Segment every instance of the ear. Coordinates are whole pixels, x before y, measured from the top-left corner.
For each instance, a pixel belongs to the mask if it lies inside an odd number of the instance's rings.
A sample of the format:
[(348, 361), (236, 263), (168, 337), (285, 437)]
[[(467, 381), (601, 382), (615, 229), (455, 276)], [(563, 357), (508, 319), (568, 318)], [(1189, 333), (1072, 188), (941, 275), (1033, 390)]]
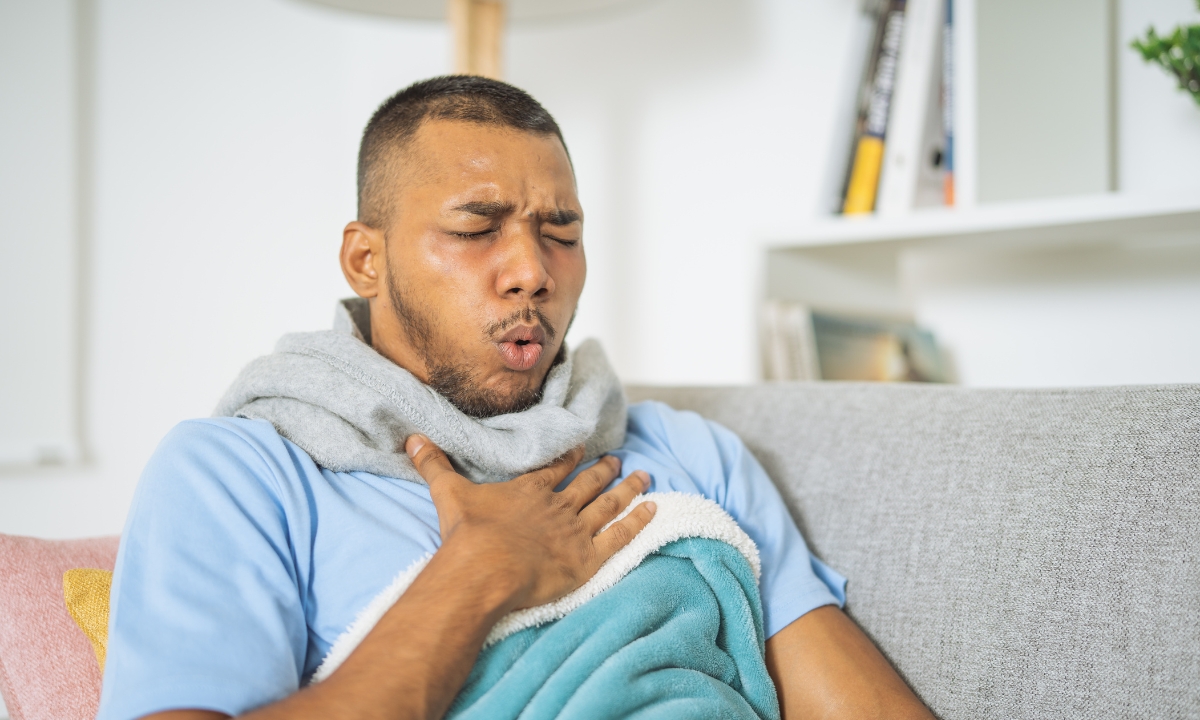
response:
[(380, 278), (384, 270), (386, 259), (384, 233), (356, 220), (346, 226), (343, 232), (343, 241), (340, 253), (340, 262), (343, 273), (348, 283), (357, 295), (366, 298), (376, 297), (382, 289)]

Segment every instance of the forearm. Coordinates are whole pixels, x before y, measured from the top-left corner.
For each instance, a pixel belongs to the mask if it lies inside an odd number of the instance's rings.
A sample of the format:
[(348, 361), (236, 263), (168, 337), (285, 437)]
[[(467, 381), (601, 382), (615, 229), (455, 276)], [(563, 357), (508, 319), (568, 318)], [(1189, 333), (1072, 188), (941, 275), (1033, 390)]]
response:
[(792, 720), (802, 718), (852, 718), (859, 720), (874, 718), (932, 720), (933, 716), (904, 682), (866, 635), (836, 606), (825, 606), (809, 612), (779, 632), (766, 642), (766, 657), (768, 669), (777, 687), (783, 719)]

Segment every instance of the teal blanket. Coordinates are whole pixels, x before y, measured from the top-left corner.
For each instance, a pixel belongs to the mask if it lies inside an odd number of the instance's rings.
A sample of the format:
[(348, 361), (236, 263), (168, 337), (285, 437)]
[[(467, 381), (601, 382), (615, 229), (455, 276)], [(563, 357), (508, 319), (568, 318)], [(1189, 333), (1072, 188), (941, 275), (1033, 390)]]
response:
[[(629, 507), (653, 497), (659, 508), (653, 520), (584, 585), (552, 603), (509, 613), (495, 626), (447, 717), (461, 720), (564, 718), (779, 718), (777, 695), (765, 667), (763, 614), (758, 587), (760, 560), (756, 545), (724, 510), (707, 498), (675, 492), (638, 496)], [(313, 678), (318, 683), (334, 672), (422, 571), (431, 556), (426, 556), (399, 575), (370, 602), (334, 645)]]
[(611, 588), (559, 620), (520, 631), (483, 651), (448, 716), (460, 720), (491, 720), (501, 718), (780, 718), (776, 693), (765, 666), (762, 609), (756, 580), (747, 559), (728, 543), (704, 538), (685, 538), (660, 548)]

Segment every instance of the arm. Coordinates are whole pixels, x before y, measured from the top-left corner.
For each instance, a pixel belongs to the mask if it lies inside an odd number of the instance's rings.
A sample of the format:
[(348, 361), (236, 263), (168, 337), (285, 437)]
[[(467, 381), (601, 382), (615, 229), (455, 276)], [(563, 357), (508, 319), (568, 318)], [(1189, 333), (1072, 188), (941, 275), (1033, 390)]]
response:
[[(561, 493), (553, 490), (576, 466), (583, 452), (578, 449), (551, 466), (504, 483), (477, 485), (455, 473), (444, 453), (425, 438), (412, 436), (405, 447), (428, 484), (437, 510), (443, 544), (425, 569), (340, 668), (324, 682), (301, 689), (286, 699), (244, 715), (247, 720), (326, 718), (437, 718), (443, 715), (466, 679), (492, 625), (511, 610), (550, 602), (585, 583), (604, 561), (632, 539), (653, 517), (653, 503), (644, 503), (620, 522), (597, 535), (649, 482), (644, 473), (634, 473), (610, 492), (597, 496), (619, 473), (619, 461), (608, 456), (583, 472)], [(228, 716), (200, 710), (180, 710), (149, 715), (152, 720), (209, 720)]]
[(768, 670), (776, 685), (783, 717), (787, 720), (803, 718), (918, 718), (932, 720), (933, 716), (903, 681), (867, 636), (837, 606), (825, 606), (806, 613), (770, 638), (765, 645)]

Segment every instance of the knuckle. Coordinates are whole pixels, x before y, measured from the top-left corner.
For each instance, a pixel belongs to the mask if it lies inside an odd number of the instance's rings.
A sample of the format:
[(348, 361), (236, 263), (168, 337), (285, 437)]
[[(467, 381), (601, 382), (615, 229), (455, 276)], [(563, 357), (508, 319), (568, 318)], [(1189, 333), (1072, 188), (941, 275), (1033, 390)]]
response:
[(620, 500), (615, 496), (611, 494), (605, 494), (597, 500), (600, 505), (599, 509), (606, 515), (615, 515), (620, 509)]
[(572, 484), (577, 484), (577, 490), (592, 492), (598, 489), (601, 485), (602, 479), (589, 469), (589, 470), (579, 474)]
[(415, 464), (420, 468), (426, 467), (435, 462), (443, 454), (441, 450), (431, 443), (429, 443), (419, 451), (415, 457)]
[(620, 471), (620, 464), (609, 459), (609, 456), (597, 462), (593, 467), (594, 473), (599, 477), (610, 480), (618, 475)]
[(609, 529), (610, 534), (611, 532), (612, 540), (619, 545), (626, 545), (632, 538), (632, 534), (630, 529), (624, 524), (616, 524)]

